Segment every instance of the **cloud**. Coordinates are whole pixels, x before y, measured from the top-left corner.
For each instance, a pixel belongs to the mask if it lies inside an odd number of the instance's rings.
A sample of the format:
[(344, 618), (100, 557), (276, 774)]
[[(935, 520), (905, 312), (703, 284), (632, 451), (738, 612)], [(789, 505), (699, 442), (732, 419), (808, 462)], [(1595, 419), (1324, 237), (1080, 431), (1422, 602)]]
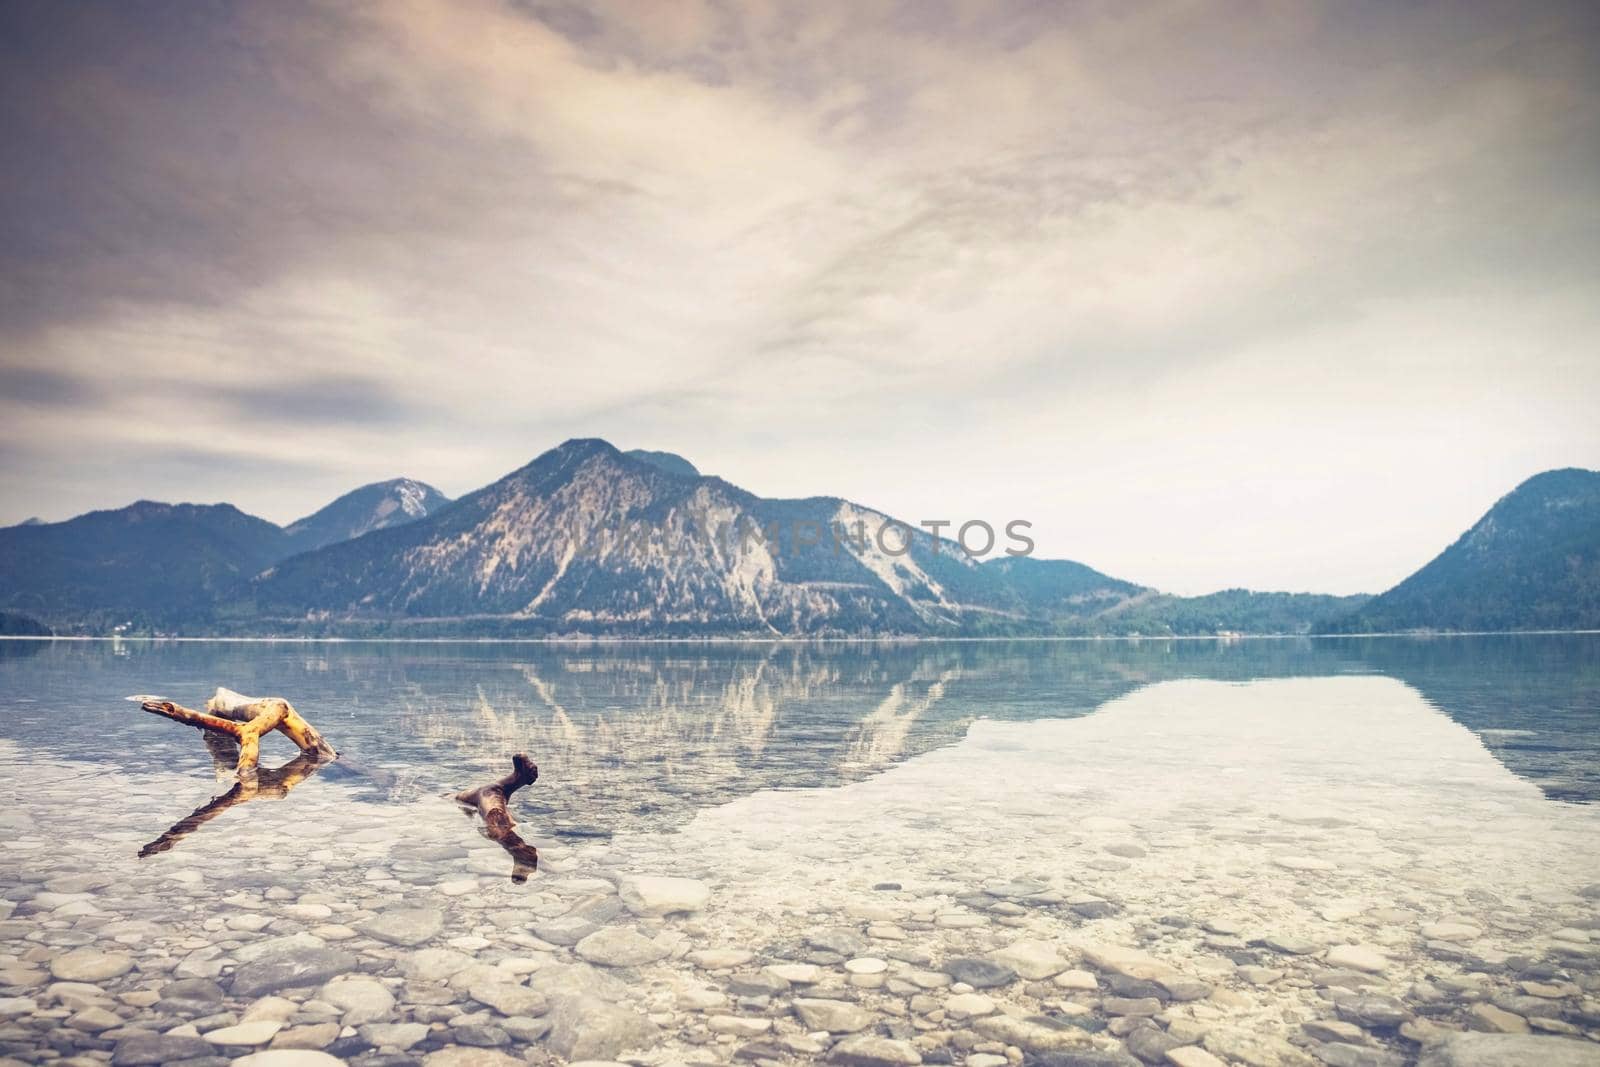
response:
[[(1569, 419), (1571, 398), (1600, 388), (1589, 307), (1600, 303), (1600, 71), (1591, 59), (1600, 17), (1591, 5), (1194, 4), (1066, 5), (970, 0), (820, 4), (699, 0), (404, 0), (367, 6), (292, 0), (215, 6), (8, 4), (0, 15), (0, 201), (0, 445), (27, 457), (5, 483), (4, 516), (101, 505), (129, 482), (127, 471), (95, 475), (93, 456), (142, 457), (139, 496), (221, 496), (285, 520), (356, 484), (405, 472), (462, 493), (573, 433), (672, 448), (761, 492), (835, 492), (915, 515), (987, 508), (1039, 513), (1042, 546), (1136, 578), (1186, 587), (1288, 581), (1310, 558), (1339, 551), (1325, 532), (1339, 507), (1371, 524), (1395, 501), (1360, 484), (1360, 471), (1395, 467), (1436, 495), (1415, 506), (1444, 516), (1450, 457), (1404, 433), (1404, 415), (1449, 437), (1488, 479), (1535, 461), (1600, 464), (1600, 431)], [(1327, 502), (1286, 513), (1255, 501), (1249, 543), (1225, 529), (1251, 501), (1193, 494), (1201, 464)], [(1436, 529), (1412, 529), (1410, 546), (1364, 546), (1327, 588), (1376, 583), (1435, 549)], [(1161, 501), (1196, 501), (1185, 538), (1164, 533)], [(156, 461), (180, 437), (205, 465)], [(1298, 458), (1276, 444), (1289, 429), (1316, 453)], [(1535, 456), (1527, 437), (1560, 428)]]
[(94, 384), (64, 373), (45, 368), (21, 366), (0, 366), (0, 393), (9, 403), (34, 408), (60, 408), (84, 404), (98, 397), (101, 392)]

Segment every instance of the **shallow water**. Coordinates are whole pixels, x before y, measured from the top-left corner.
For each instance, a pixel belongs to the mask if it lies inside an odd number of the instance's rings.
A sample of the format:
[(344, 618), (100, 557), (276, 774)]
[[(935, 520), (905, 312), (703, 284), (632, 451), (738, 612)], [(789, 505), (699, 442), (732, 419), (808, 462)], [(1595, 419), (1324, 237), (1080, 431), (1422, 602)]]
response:
[[(346, 1062), (500, 1063), (622, 1056), (641, 1062), (974, 1060), (1200, 1051), (1236, 1063), (1412, 1062), (1459, 1029), (1523, 1032), (1600, 1051), (1600, 910), (1600, 636), (1306, 641), (590, 646), (0, 642), (0, 1043), (0, 1057), (237, 1058), (269, 1044), (315, 1046)], [(143, 713), (124, 696), (149, 693), (198, 707), (215, 685), (288, 697), (342, 752), (338, 764), (187, 828), (175, 824), (228, 789), (194, 731)], [(525, 885), (446, 795), (503, 774), (516, 750), (532, 753), (542, 775), (512, 806), (543, 862)], [(692, 912), (656, 915), (638, 878), (687, 878)], [(328, 973), (276, 974), (286, 960), (322, 961)], [(295, 753), (277, 736), (262, 746), (266, 768)], [(827, 1035), (830, 1011), (851, 1027)]]

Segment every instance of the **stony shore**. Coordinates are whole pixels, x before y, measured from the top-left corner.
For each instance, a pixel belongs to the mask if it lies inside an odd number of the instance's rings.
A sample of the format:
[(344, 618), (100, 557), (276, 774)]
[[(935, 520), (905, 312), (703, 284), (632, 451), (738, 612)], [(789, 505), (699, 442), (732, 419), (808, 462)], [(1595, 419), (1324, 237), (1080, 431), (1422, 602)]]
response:
[[(146, 1065), (498, 1067), (518, 1063), (778, 1063), (1132, 1066), (1474, 1067), (1600, 1065), (1600, 883), (1593, 812), (1552, 805), (1377, 679), (1351, 679), (1343, 747), (1320, 734), (1300, 739), (1323, 765), (1312, 775), (1294, 751), (1255, 744), (1262, 717), (1296, 696), (1293, 684), (1153, 690), (1120, 703), (1104, 721), (976, 727), (967, 741), (842, 789), (759, 794), (705, 811), (680, 833), (541, 843), (542, 870), (523, 886), (509, 881), (510, 860), (439, 798), (387, 805), (353, 803), (344, 789), (309, 786), (280, 805), (254, 805), (147, 862), (131, 858), (181, 783), (160, 774), (97, 783), (123, 802), (114, 812), (80, 805), (95, 769), (0, 752), (0, 826), (10, 846), (0, 866), (0, 1064)], [(1225, 696), (1232, 726), (1173, 717)]]

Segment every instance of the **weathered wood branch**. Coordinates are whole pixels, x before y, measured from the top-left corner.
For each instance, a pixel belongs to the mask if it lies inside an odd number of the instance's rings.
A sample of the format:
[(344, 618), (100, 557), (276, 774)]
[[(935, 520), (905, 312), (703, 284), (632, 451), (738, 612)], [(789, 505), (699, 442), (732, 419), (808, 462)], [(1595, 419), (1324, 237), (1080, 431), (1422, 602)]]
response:
[(336, 759), (336, 751), (282, 698), (252, 699), (220, 687), (208, 703), (206, 712), (195, 711), (168, 701), (147, 700), (141, 704), (142, 710), (230, 739), (239, 746), (235, 770), (242, 779), (255, 773), (259, 760), (259, 744), (261, 736), (272, 731), (283, 732), (306, 755), (320, 761)]
[(476, 811), (484, 820), (484, 834), (501, 845), (513, 858), (512, 880), (519, 884), (525, 881), (529, 873), (537, 869), (538, 857), (537, 849), (515, 832), (515, 822), (508, 809), (509, 798), (516, 790), (537, 780), (538, 768), (525, 753), (514, 754), (512, 771), (493, 783), (457, 794), (455, 800), (465, 808)]
[(507, 810), (507, 801), (516, 790), (537, 780), (538, 770), (526, 754), (519, 753), (513, 756), (513, 770), (499, 780), (479, 788), (458, 793), (455, 800), (464, 806), (476, 808), (492, 832), (507, 832), (515, 825)]
[(207, 711), (218, 716), (239, 720), (252, 720), (260, 714), (263, 705), (276, 704), (281, 706), (284, 712), (283, 719), (275, 728), (289, 737), (303, 753), (316, 753), (320, 759), (330, 760), (337, 758), (337, 753), (311, 724), (298, 714), (288, 702), (278, 698), (254, 699), (224, 688), (219, 688), (207, 704)]

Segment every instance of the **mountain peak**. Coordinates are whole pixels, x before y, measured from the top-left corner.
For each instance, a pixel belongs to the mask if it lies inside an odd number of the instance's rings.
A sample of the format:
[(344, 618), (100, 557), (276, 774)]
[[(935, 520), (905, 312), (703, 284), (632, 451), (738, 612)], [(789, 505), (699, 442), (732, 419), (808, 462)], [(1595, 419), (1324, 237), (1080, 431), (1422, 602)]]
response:
[(552, 449), (547, 454), (576, 456), (600, 453), (620, 454), (620, 450), (604, 439), (595, 437), (585, 438), (580, 437), (567, 439)]
[(339, 497), (321, 509), (290, 524), (285, 530), (295, 551), (308, 551), (329, 544), (357, 537), (374, 530), (389, 528), (420, 519), (441, 509), (449, 503), (449, 498), (432, 486), (408, 477), (399, 477), (365, 485)]
[(1600, 472), (1576, 467), (1550, 469), (1529, 477), (1503, 498), (1502, 502), (1516, 497), (1528, 495), (1557, 496), (1570, 493), (1585, 494), (1600, 491)]
[(1339, 623), (1342, 630), (1382, 631), (1424, 628), (1454, 630), (1585, 629), (1600, 625), (1600, 472), (1564, 467), (1532, 476), (1500, 499), (1462, 535), (1431, 562)]
[(690, 478), (699, 478), (702, 474), (690, 461), (675, 453), (642, 449), (632, 449), (622, 453), (631, 458), (647, 464), (671, 475)]

